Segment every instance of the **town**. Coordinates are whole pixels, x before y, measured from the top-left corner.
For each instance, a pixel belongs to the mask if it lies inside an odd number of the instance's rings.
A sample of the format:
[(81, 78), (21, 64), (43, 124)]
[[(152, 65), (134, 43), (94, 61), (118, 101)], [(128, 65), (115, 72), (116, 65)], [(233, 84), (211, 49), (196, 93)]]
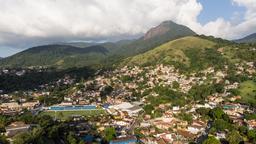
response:
[[(26, 134), (33, 131), (42, 125), (21, 117), (24, 115), (30, 115), (30, 117), (50, 117), (54, 121), (66, 124), (71, 127), (75, 138), (79, 138), (84, 143), (96, 143), (109, 142), (110, 144), (129, 143), (160, 144), (165, 144), (202, 143), (213, 138), (218, 139), (222, 141), (229, 140), (243, 141), (245, 136), (249, 133), (248, 140), (253, 141), (253, 135), (256, 136), (256, 111), (255, 107), (256, 101), (255, 97), (256, 85), (255, 73), (256, 75), (255, 65), (252, 61), (235, 66), (235, 75), (247, 74), (247, 77), (242, 77), (240, 81), (238, 77), (232, 77), (229, 73), (230, 68), (226, 65), (224, 69), (218, 70), (211, 67), (197, 73), (183, 73), (174, 67), (162, 64), (154, 66), (141, 67), (137, 66), (127, 66), (113, 70), (108, 70), (98, 73), (87, 79), (76, 80), (73, 76), (66, 75), (62, 78), (50, 83), (46, 83), (35, 89), (24, 91), (16, 91), (12, 93), (6, 93), (5, 90), (0, 90), (0, 96), (1, 130), (2, 134), (9, 142), (14, 143), (21, 139)], [(0, 75), (15, 75), (19, 77), (28, 73), (26, 69), (22, 70), (12, 70), (2, 69)], [(249, 96), (254, 95), (254, 98), (250, 99)]]

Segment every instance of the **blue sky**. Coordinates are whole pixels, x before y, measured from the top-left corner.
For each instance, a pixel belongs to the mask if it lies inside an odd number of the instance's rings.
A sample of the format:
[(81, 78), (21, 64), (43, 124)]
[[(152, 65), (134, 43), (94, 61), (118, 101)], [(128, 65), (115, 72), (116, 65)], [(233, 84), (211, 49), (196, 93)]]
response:
[(203, 9), (202, 11), (198, 17), (198, 21), (202, 24), (205, 24), (210, 21), (213, 21), (220, 17), (224, 18), (226, 20), (233, 21), (234, 16), (237, 14), (238, 14), (241, 16), (237, 18), (240, 18), (238, 22), (242, 20), (242, 16), (244, 15), (246, 9), (244, 8), (246, 7), (239, 6), (236, 4), (235, 4), (230, 0), (197, 0), (203, 5)]
[(4, 57), (9, 56), (30, 47), (57, 42), (76, 41), (113, 41), (137, 36), (141, 35), (151, 28), (167, 20), (172, 20), (177, 23), (187, 26), (199, 34), (211, 35), (231, 40), (241, 38), (252, 33), (256, 33), (256, 0), (43, 0), (39, 1), (31, 0), (0, 0), (0, 57)]
[(4, 57), (12, 55), (21, 51), (21, 49), (13, 48), (7, 47), (9, 48), (5, 47), (0, 47), (0, 57)]

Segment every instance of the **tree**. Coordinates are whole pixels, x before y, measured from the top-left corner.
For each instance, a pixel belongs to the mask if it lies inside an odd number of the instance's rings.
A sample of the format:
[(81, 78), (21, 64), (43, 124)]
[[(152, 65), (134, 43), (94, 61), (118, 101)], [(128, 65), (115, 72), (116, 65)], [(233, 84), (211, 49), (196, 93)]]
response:
[(31, 138), (32, 143), (42, 144), (46, 142), (43, 140), (43, 136), (45, 132), (42, 128), (35, 128), (30, 132)]
[(45, 129), (50, 126), (54, 124), (54, 122), (51, 116), (47, 115), (43, 115), (39, 117), (38, 118), (38, 122), (40, 126), (44, 129)]
[(240, 126), (238, 129), (240, 133), (245, 134), (247, 134), (248, 128), (245, 126)]
[(192, 114), (188, 113), (181, 113), (177, 116), (179, 116), (179, 118), (183, 120), (189, 122), (187, 123), (192, 123), (193, 119), (193, 118)]
[(232, 131), (227, 135), (227, 139), (229, 143), (230, 144), (238, 144), (243, 141), (243, 139), (241, 135), (236, 131)]
[(219, 83), (214, 85), (216, 92), (221, 93), (223, 93), (225, 89), (224, 86), (224, 84), (223, 83)]
[(0, 136), (0, 144), (9, 144), (9, 143), (5, 136), (1, 135)]
[(14, 139), (13, 144), (25, 144), (32, 143), (32, 139), (31, 135), (27, 132), (26, 133), (22, 133), (15, 136)]
[(209, 136), (204, 142), (203, 140), (203, 144), (221, 144), (219, 140), (212, 136)]
[(100, 90), (100, 96), (105, 97), (105, 96), (110, 94), (113, 90), (113, 87), (109, 86), (105, 86), (102, 90), (101, 92)]
[(155, 108), (151, 105), (145, 105), (143, 108), (146, 114), (150, 114), (148, 115), (152, 114), (152, 112), (154, 109)]
[(25, 113), (24, 111), (24, 115), (23, 113), (19, 118), (20, 120), (28, 124), (29, 124), (33, 123), (34, 119), (34, 117), (32, 113), (28, 111), (26, 111)]
[(107, 127), (104, 131), (104, 135), (106, 140), (109, 141), (110, 141), (116, 136), (116, 132), (115, 128), (111, 127)]
[(74, 133), (73, 132), (69, 132), (68, 137), (67, 135), (67, 140), (69, 144), (77, 144), (78, 143)]
[(207, 116), (209, 113), (210, 109), (209, 108), (205, 108), (204, 107), (196, 109), (196, 112), (202, 116)]
[(215, 108), (211, 110), (210, 109), (209, 116), (213, 119), (221, 119), (224, 114), (225, 114), (223, 110), (221, 108), (217, 107), (218, 108)]
[(60, 130), (61, 126), (59, 125), (53, 125), (52, 127), (48, 128), (48, 130), (47, 134), (49, 138), (53, 139), (57, 138), (58, 139), (60, 135), (61, 130), (60, 132)]
[(180, 84), (176, 81), (175, 80), (172, 84), (172, 85), (174, 89), (178, 89), (180, 86)]
[(256, 130), (248, 130), (247, 135), (247, 136), (251, 141), (255, 141), (256, 143)]
[(217, 131), (224, 131), (226, 129), (232, 129), (232, 125), (228, 123), (229, 122), (222, 120), (224, 119), (218, 119), (214, 121), (213, 124), (213, 128), (216, 128)]

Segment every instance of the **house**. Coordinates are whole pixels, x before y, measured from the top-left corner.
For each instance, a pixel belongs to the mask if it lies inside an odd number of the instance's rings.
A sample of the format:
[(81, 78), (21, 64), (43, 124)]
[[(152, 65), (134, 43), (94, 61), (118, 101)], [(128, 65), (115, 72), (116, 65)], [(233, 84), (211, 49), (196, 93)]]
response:
[(156, 140), (153, 138), (150, 137), (146, 138), (142, 138), (140, 139), (140, 143), (145, 144), (158, 144)]
[(8, 137), (12, 137), (20, 133), (26, 132), (30, 129), (30, 125), (23, 123), (25, 122), (20, 122), (16, 121), (18, 122), (14, 122), (9, 125), (6, 127), (6, 131), (5, 135)]
[(241, 96), (233, 96), (235, 97), (231, 97), (229, 100), (233, 102), (237, 100), (240, 100), (241, 98)]
[(177, 138), (175, 134), (173, 133), (162, 133), (164, 134), (160, 134), (158, 137), (162, 139), (166, 142), (168, 143), (172, 143), (173, 141), (177, 140)]
[(141, 122), (140, 125), (140, 127), (150, 127), (152, 125), (148, 122)]
[(165, 140), (161, 138), (162, 139), (158, 139), (157, 141), (157, 144), (168, 144)]
[(16, 102), (11, 102), (9, 103), (3, 103), (0, 105), (0, 109), (7, 109), (14, 110), (18, 110), (22, 107)]
[(188, 131), (193, 134), (198, 134), (199, 132), (203, 132), (205, 128), (207, 125), (205, 122), (196, 120), (197, 121), (193, 121), (191, 126), (188, 127)]
[(256, 127), (256, 120), (249, 120), (248, 119), (247, 124), (250, 130), (251, 129), (255, 129)]
[(175, 111), (179, 111), (180, 109), (180, 107), (178, 106), (173, 106), (172, 110)]
[(226, 137), (226, 133), (222, 132), (217, 132), (216, 134), (216, 138), (219, 139), (225, 139)]
[(30, 110), (35, 108), (39, 105), (39, 101), (35, 102), (27, 102), (22, 104), (22, 107), (27, 109)]
[(73, 104), (73, 102), (65, 101), (64, 101), (60, 104), (58, 105), (63, 106), (72, 106)]
[(136, 137), (134, 136), (131, 136), (127, 137), (123, 137), (115, 139), (111, 141), (110, 140), (110, 144), (136, 144), (138, 141)]
[(178, 129), (177, 132), (178, 136), (176, 136), (182, 139), (188, 140), (196, 138), (195, 137), (195, 135), (186, 130), (180, 129)]

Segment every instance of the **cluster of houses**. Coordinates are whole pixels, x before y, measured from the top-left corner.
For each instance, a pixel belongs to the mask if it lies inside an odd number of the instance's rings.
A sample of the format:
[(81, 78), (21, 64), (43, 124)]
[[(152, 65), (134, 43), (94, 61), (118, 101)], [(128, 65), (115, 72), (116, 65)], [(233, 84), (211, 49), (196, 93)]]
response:
[(18, 114), (24, 110), (24, 109), (28, 110), (32, 110), (36, 108), (40, 105), (39, 101), (34, 101), (36, 102), (28, 102), (22, 103), (14, 102), (2, 103), (0, 106), (0, 113), (6, 115), (13, 115)]
[[(98, 122), (90, 122), (96, 124), (98, 132), (103, 132), (106, 127), (112, 127), (116, 128), (118, 138), (110, 142), (112, 144), (121, 143), (125, 141), (129, 143), (135, 143), (139, 141), (146, 144), (169, 144), (167, 143), (180, 144), (187, 143), (205, 134), (205, 132), (209, 127), (208, 122), (195, 112), (197, 108), (207, 108), (211, 109), (215, 107), (222, 107), (225, 113), (238, 125), (246, 125), (251, 129), (256, 129), (256, 120), (244, 120), (242, 115), (246, 112), (253, 113), (253, 111), (247, 106), (235, 102), (241, 98), (241, 96), (227, 97), (231, 94), (227, 90), (239, 88), (239, 83), (231, 83), (225, 80), (225, 91), (222, 93), (217, 93), (207, 97), (204, 104), (195, 103), (182, 107), (176, 106), (170, 107), (170, 104), (161, 104), (157, 107), (163, 111), (162, 117), (153, 117), (143, 112), (143, 107), (147, 101), (137, 97), (136, 93), (142, 93), (147, 89), (152, 89), (158, 85), (168, 86), (175, 90), (187, 93), (193, 85), (202, 84), (208, 80), (208, 75), (212, 76), (212, 81), (219, 82), (224, 80), (227, 75), (226, 71), (215, 71), (212, 67), (200, 72), (201, 75), (193, 74), (188, 75), (182, 74), (174, 67), (161, 65), (142, 68), (137, 66), (131, 67), (125, 67), (113, 71), (109, 71), (102, 75), (95, 76), (94, 78), (80, 83), (74, 84), (75, 80), (67, 76), (50, 85), (46, 84), (41, 87), (43, 89), (63, 84), (73, 86), (69, 88), (68, 95), (65, 96), (63, 101), (59, 106), (90, 105), (94, 105), (102, 108), (108, 113), (108, 117), (102, 117)], [(41, 104), (38, 101), (18, 103), (12, 101), (0, 103), (0, 114), (14, 114), (19, 113), (25, 109), (32, 110), (36, 108)], [(9, 137), (21, 132), (28, 131), (31, 127), (21, 122), (15, 122), (6, 127), (6, 135)], [(254, 65), (250, 63), (246, 63), (247, 70), (238, 65), (238, 73), (246, 71), (250, 73), (255, 73)], [(193, 116), (193, 120), (189, 122), (181, 119), (178, 115), (185, 112)], [(36, 99), (40, 96), (50, 96), (52, 93), (45, 91), (37, 92), (32, 94)], [(136, 128), (143, 137), (138, 140), (134, 135)], [(81, 125), (81, 131), (90, 131), (89, 127)], [(217, 133), (215, 137), (224, 138), (225, 134), (221, 133)], [(174, 83), (178, 83), (179, 87), (174, 87)], [(144, 88), (139, 88), (142, 83)], [(2, 71), (2, 73), (8, 73), (8, 71)], [(129, 78), (123, 81), (123, 77)], [(158, 94), (151, 93), (153, 96)]]
[(164, 112), (162, 117), (155, 118), (151, 118), (149, 115), (145, 115), (143, 120), (140, 124), (140, 133), (144, 135), (144, 137), (140, 140), (145, 144), (149, 143), (156, 144), (161, 143), (165, 144), (172, 143), (186, 143), (189, 141), (193, 140), (203, 134), (205, 130), (207, 127), (207, 122), (195, 115), (192, 122), (190, 123), (186, 121), (182, 120), (177, 117), (178, 114), (182, 113), (182, 112), (184, 108), (180, 108), (176, 106)]
[(41, 67), (36, 67), (20, 68), (15, 69), (13, 68), (0, 68), (0, 75), (11, 75), (22, 76), (27, 73), (29, 73), (33, 71), (41, 72), (49, 70), (48, 69), (47, 67), (43, 67), (39, 66)]

